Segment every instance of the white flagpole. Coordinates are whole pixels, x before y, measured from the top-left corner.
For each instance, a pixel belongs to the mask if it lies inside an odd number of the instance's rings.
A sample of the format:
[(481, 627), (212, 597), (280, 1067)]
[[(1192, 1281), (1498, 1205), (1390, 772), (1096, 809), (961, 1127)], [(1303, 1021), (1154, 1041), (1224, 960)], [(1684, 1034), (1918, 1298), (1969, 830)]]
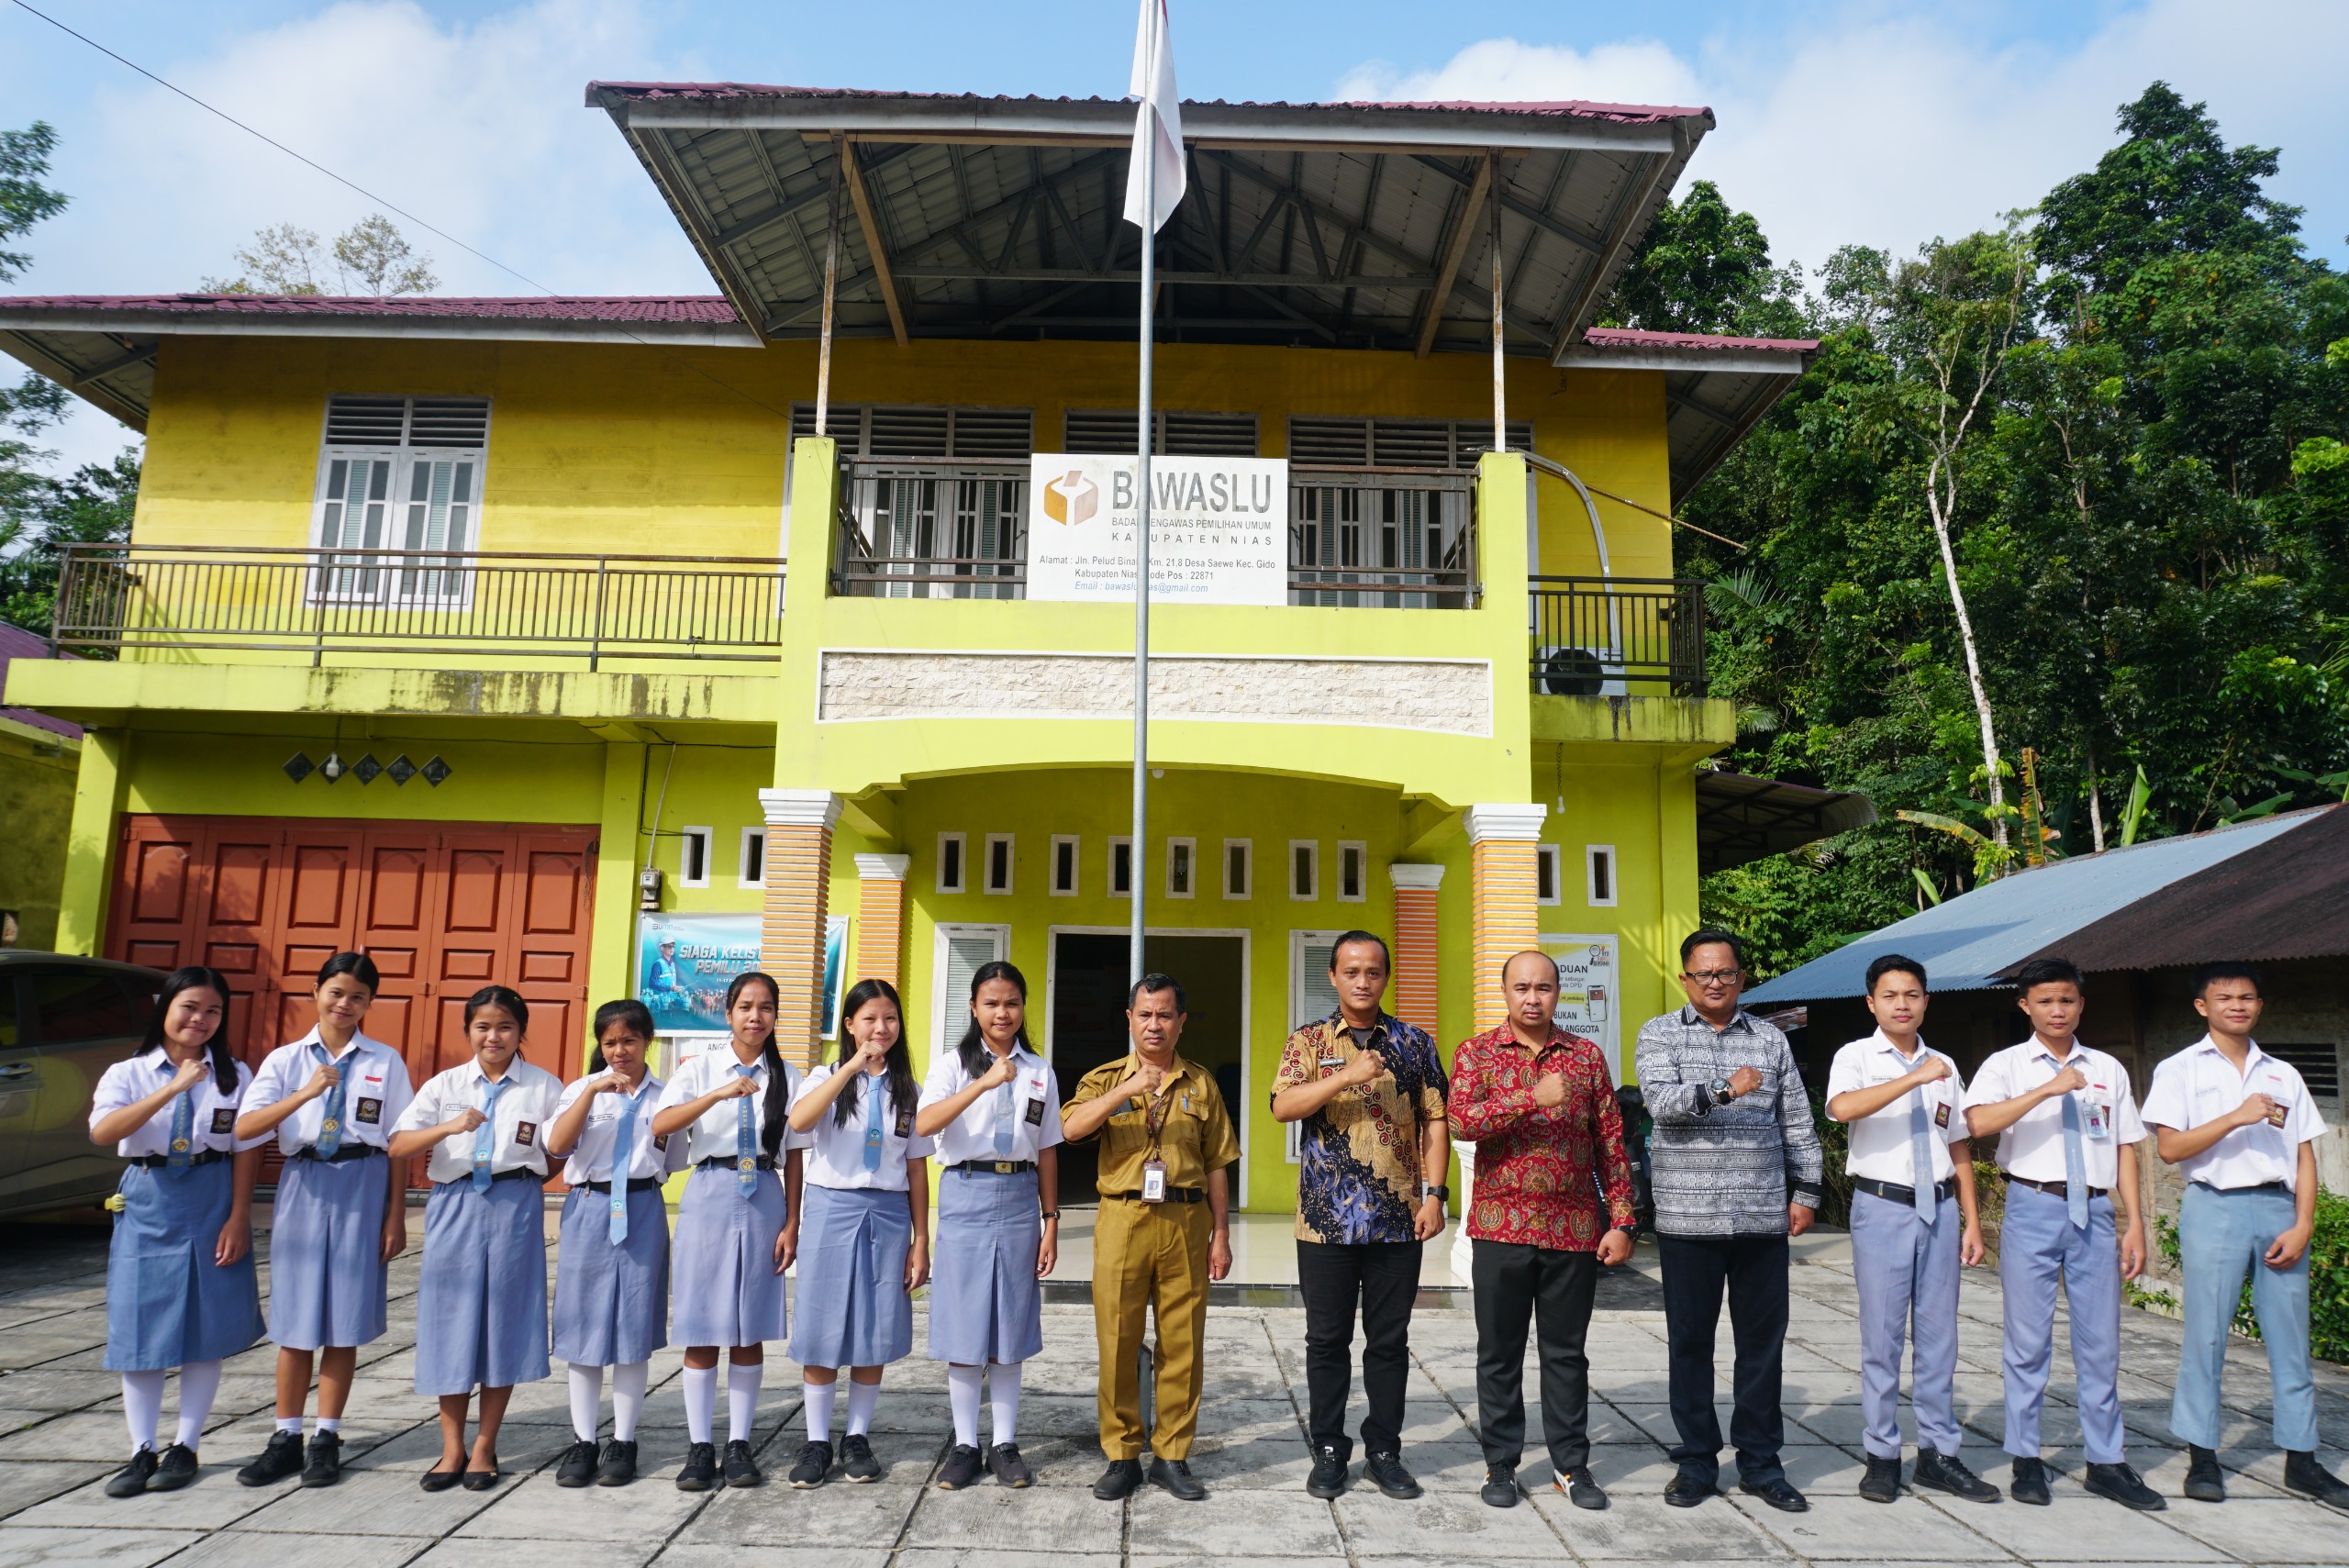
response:
[(1146, 823), (1148, 783), (1147, 751), (1150, 533), (1152, 510), (1152, 380), (1155, 206), (1154, 185), (1156, 129), (1152, 106), (1145, 100), (1139, 113), (1149, 138), (1144, 148), (1142, 237), (1141, 273), (1138, 444), (1140, 489), (1136, 548), (1134, 698), (1134, 751), (1132, 768), (1132, 816), (1129, 873), (1131, 900), (1130, 942), (1130, 984), (1144, 974)]

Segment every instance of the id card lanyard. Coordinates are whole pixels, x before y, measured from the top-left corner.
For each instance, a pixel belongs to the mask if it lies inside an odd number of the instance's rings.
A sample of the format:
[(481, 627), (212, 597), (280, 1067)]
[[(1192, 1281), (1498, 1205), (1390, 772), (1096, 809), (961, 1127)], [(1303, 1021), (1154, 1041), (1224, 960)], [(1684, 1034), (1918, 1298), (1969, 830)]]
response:
[(1163, 1086), (1159, 1095), (1145, 1106), (1145, 1122), (1151, 1141), (1151, 1151), (1142, 1166), (1141, 1201), (1150, 1204), (1164, 1203), (1167, 1192), (1166, 1164), (1160, 1154), (1162, 1130), (1174, 1094), (1174, 1085), (1171, 1082)]

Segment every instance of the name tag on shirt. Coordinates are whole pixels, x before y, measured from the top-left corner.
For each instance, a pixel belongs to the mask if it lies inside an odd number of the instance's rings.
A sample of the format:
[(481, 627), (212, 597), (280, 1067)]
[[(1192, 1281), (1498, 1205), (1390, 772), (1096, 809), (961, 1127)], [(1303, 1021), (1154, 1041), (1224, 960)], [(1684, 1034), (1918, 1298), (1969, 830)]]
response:
[(655, 1134), (653, 1138), (653, 1145), (658, 1151), (665, 1152), (669, 1140), (670, 1134)]
[(910, 1108), (902, 1108), (897, 1111), (895, 1125), (895, 1135), (901, 1140), (908, 1138), (912, 1135), (914, 1114)]
[(373, 1125), (379, 1123), (384, 1103), (379, 1099), (363, 1097), (358, 1100), (353, 1118), (362, 1124)]
[(515, 1143), (524, 1147), (532, 1147), (538, 1129), (535, 1123), (528, 1121), (521, 1121), (517, 1124), (515, 1135)]
[(1045, 1101), (1040, 1096), (1027, 1099), (1024, 1118), (1026, 1124), (1032, 1127), (1041, 1127), (1046, 1108)]
[(1333, 1072), (1342, 1069), (1345, 1060), (1340, 1055), (1322, 1056), (1318, 1062), (1323, 1072)]
[(232, 1134), (236, 1118), (235, 1110), (229, 1107), (216, 1107), (213, 1113), (211, 1124), (211, 1132), (216, 1135)]
[(1944, 1100), (1936, 1106), (1934, 1113), (1934, 1122), (1937, 1129), (1945, 1129), (1950, 1126), (1950, 1106)]
[(2100, 1102), (2087, 1101), (2082, 1106), (2083, 1130), (2089, 1139), (2108, 1140), (2112, 1134), (2110, 1113)]

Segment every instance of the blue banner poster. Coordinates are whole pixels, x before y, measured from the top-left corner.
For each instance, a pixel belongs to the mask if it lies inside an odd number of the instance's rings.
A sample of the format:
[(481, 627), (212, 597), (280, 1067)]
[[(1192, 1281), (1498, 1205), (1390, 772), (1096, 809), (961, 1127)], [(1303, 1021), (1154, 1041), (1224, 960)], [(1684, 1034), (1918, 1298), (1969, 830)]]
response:
[(725, 992), (736, 975), (760, 967), (761, 916), (755, 912), (717, 914), (646, 913), (640, 915), (636, 994), (651, 1012), (658, 1034), (726, 1034)]

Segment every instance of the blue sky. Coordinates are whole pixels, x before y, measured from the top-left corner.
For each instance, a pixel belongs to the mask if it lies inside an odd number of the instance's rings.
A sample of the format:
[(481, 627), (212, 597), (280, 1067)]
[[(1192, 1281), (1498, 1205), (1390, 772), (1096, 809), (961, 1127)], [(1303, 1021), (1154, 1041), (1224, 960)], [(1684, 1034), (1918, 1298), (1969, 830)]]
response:
[[(2349, 252), (2349, 139), (2340, 131), (2338, 61), (2349, 56), (2349, 6), (2337, 0), (2143, 0), (2071, 5), (1978, 0), (1426, 5), (1425, 0), (1171, 0), (1179, 79), (1191, 98), (1575, 97), (1710, 105), (1720, 120), (1691, 166), (1759, 217), (1781, 256), (1811, 263), (1853, 239), (1898, 249), (1998, 221), (2110, 145), (2113, 108), (2158, 75), (2210, 105), (2229, 139), (2283, 147), (2277, 195), (2306, 206), (2310, 248), (2340, 263)], [(551, 287), (574, 292), (710, 292), (709, 282), (609, 123), (579, 106), (587, 79), (707, 79), (1072, 95), (1119, 93), (1131, 45), (1134, 0), (906, 0), (862, 6), (661, 0), (32, 0), (35, 4)], [(74, 206), (31, 238), (36, 266), (12, 290), (48, 293), (173, 291), (234, 269), (230, 251), (260, 225), (290, 220), (329, 235), (372, 210), (369, 203), (224, 126), (0, 0), (0, 124), (49, 119), (63, 139), (54, 177)], [(442, 242), (417, 235), (452, 293), (528, 293), (529, 287)], [(83, 413), (56, 436), (61, 462), (101, 455), (122, 438), (104, 417)]]

